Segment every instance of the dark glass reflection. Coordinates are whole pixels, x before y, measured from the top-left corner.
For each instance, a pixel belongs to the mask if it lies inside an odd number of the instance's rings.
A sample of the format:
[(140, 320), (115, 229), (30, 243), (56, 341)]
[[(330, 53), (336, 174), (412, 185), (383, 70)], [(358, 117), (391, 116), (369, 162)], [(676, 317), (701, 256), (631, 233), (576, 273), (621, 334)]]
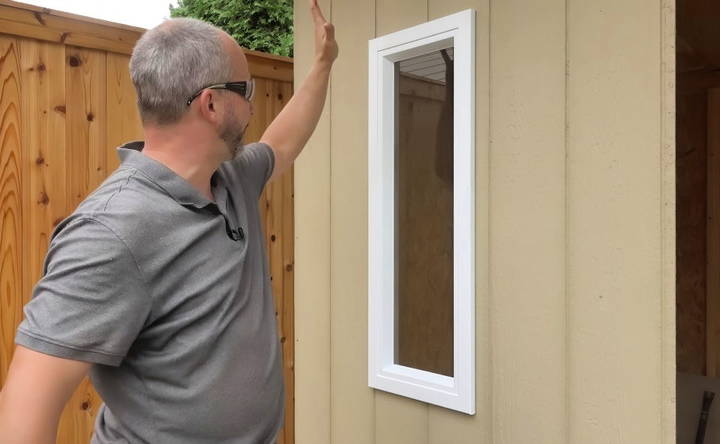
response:
[(453, 377), (453, 49), (449, 48), (396, 63), (396, 182), (395, 186), (396, 218), (396, 300), (395, 363)]

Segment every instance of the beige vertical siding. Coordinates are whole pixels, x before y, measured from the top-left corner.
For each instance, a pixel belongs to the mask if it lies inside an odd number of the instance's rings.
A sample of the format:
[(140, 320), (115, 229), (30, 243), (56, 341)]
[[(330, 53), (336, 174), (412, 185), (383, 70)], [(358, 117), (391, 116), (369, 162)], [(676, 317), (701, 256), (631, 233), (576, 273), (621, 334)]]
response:
[(565, 443), (565, 388), (566, 372), (565, 333), (565, 161), (565, 3), (561, 0), (538, 2), (511, 0), (492, 3), (491, 90), (490, 250), (491, 322), (493, 345), (493, 396), (494, 443)]
[[(331, 274), (330, 243), (330, 114), (334, 105), (329, 96), (323, 114), (307, 146), (295, 164), (295, 242), (296, 250), (295, 263), (295, 323), (296, 345), (295, 371), (296, 441), (317, 444), (329, 444), (331, 415), (330, 392), (331, 382), (330, 359), (330, 278)], [(295, 67), (294, 75), (296, 88), (307, 74), (313, 57), (313, 29), (306, 2), (297, 0), (295, 6), (295, 58), (303, 62)], [(320, 5), (330, 18), (331, 13), (330, 0), (318, 0)]]
[(330, 209), (331, 219), (331, 353), (331, 437), (333, 443), (357, 444), (371, 442), (375, 431), (374, 391), (367, 387), (367, 306), (366, 298), (367, 290), (367, 192), (367, 122), (367, 88), (361, 85), (367, 85), (367, 42), (372, 28), (367, 4), (359, 1), (333, 2), (332, 19), (336, 24), (338, 39), (354, 43), (343, 46), (344, 60), (338, 63), (333, 74), (331, 96), (332, 104), (330, 141), (331, 145)]
[[(674, 17), (674, 1), (620, 0), (598, 2), (503, 0), (327, 0), (321, 5), (335, 24), (341, 52), (333, 74), (328, 106), (310, 145), (296, 165), (297, 289), (297, 443), (532, 444), (643, 443), (674, 443)], [(471, 416), (367, 388), (367, 40), (469, 8), (476, 9), (477, 302), (477, 414)], [(302, 80), (312, 61), (312, 26), (304, 0), (296, 2), (296, 82)]]
[(569, 381), (570, 441), (581, 443), (631, 442), (662, 443), (663, 352), (662, 179), (661, 2), (648, 0), (588, 2), (569, 0), (568, 5), (568, 257)]
[(662, 444), (674, 444), (676, 440), (676, 417), (677, 413), (676, 390), (676, 220), (676, 56), (675, 48), (676, 34), (676, 0), (662, 0), (661, 25), (661, 118), (661, 178), (662, 246), (661, 343), (661, 410)]

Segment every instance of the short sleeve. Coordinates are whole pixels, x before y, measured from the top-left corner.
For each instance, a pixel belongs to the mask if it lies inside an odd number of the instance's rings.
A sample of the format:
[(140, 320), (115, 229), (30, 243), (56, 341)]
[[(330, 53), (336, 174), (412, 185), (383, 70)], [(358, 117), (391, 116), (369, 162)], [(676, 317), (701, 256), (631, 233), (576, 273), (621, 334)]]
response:
[(259, 198), (266, 184), (272, 175), (275, 163), (274, 151), (267, 144), (258, 142), (246, 145), (237, 156), (233, 159), (232, 163), (241, 180), (249, 186), (258, 198)]
[(24, 307), (25, 318), (19, 327), (15, 339), (16, 343), (39, 352), (64, 358), (115, 366), (119, 365), (142, 328), (150, 312), (151, 302), (137, 264), (125, 243), (112, 231), (103, 224), (93, 219), (83, 218), (71, 222), (54, 235), (46, 256), (43, 276), (34, 287), (31, 300)]

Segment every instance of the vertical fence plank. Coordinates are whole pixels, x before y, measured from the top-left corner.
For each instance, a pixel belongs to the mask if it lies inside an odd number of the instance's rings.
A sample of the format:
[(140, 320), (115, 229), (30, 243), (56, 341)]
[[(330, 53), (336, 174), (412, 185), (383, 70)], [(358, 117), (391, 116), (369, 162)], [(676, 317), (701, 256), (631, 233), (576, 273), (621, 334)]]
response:
[[(292, 317), (292, 282), (288, 280), (288, 253), (292, 258), (292, 227), (288, 230), (287, 226), (293, 223), (292, 212), (287, 212), (287, 202), (291, 200), (292, 180), (291, 173), (288, 172), (267, 185), (259, 201), (269, 263), (278, 332), (283, 353), (284, 377), (286, 384), (286, 410), (284, 426), (280, 433), (278, 444), (294, 443), (293, 402), (294, 396), (292, 324), (288, 325), (288, 317)], [(292, 94), (292, 87), (290, 83), (267, 79), (257, 78), (256, 83), (258, 100), (254, 103), (254, 115), (245, 140), (255, 141), (260, 139), (264, 130), (281, 110)], [(290, 194), (286, 193), (290, 188)]]
[(68, 202), (72, 210), (107, 176), (105, 143), (106, 129), (106, 54), (100, 51), (68, 47), (66, 56), (67, 124), (67, 154), (66, 168), (68, 176)]
[[(295, 383), (294, 372), (294, 295), (293, 291), (294, 275), (294, 218), (293, 167), (283, 175), (280, 185), (282, 201), (275, 204), (282, 208), (282, 227), (281, 231), (282, 247), (281, 257), (275, 259), (281, 266), (281, 272), (284, 276), (281, 291), (283, 306), (281, 314), (281, 341), (283, 349), (284, 375), (286, 386), (286, 395), (285, 402), (286, 406), (285, 425), (283, 433), (285, 444), (293, 443), (295, 431), (294, 402)], [(280, 112), (282, 108), (290, 99), (293, 93), (292, 83), (284, 82), (280, 84), (280, 95), (276, 103), (276, 115)]]
[(269, 124), (267, 113), (269, 105), (270, 90), (272, 81), (264, 78), (255, 78), (255, 98), (253, 102), (253, 113), (244, 137), (245, 143), (258, 141), (261, 137), (264, 130)]
[[(87, 134), (89, 145), (88, 176), (90, 192), (101, 184), (109, 174), (107, 155), (107, 150), (102, 148), (106, 146), (107, 128), (109, 124), (107, 116), (107, 52), (87, 51), (81, 52), (87, 56), (82, 69), (86, 95), (85, 108), (85, 118), (89, 125)], [(80, 116), (81, 121), (84, 116)]]
[(67, 173), (67, 194), (69, 207), (74, 209), (84, 198), (89, 188), (88, 171), (88, 155), (89, 147), (87, 119), (83, 118), (86, 98), (84, 80), (81, 67), (82, 59), (79, 49), (67, 47), (66, 88), (67, 93), (66, 108), (67, 123), (66, 134), (66, 148), (67, 154), (65, 166)]
[(108, 117), (106, 147), (106, 166), (108, 175), (119, 166), (119, 159), (116, 152), (117, 147), (129, 141), (143, 139), (142, 127), (136, 105), (136, 93), (128, 72), (129, 56), (112, 53), (107, 53), (107, 117), (112, 116), (112, 120)]
[[(283, 353), (284, 377), (286, 385), (286, 411), (284, 428), (281, 432), (280, 443), (292, 443), (294, 435), (294, 416), (293, 412), (294, 386), (293, 340), (292, 325), (294, 316), (292, 296), (293, 215), (292, 210), (292, 169), (269, 185), (264, 201), (268, 212), (266, 222), (266, 235), (268, 239), (268, 249), (270, 260), (271, 275), (273, 276), (273, 289), (280, 340)], [(268, 126), (289, 100), (292, 94), (292, 86), (289, 82), (268, 81), (265, 93), (266, 103), (263, 128)]]
[(44, 259), (52, 229), (67, 215), (65, 167), (65, 110), (64, 45), (22, 39), (20, 45), (22, 80), (22, 145), (27, 154), (23, 161), (23, 186), (29, 190), (29, 196), (23, 208), (24, 246), (23, 252), (26, 256), (27, 272), (25, 278), (28, 285), (24, 289), (25, 303), (30, 299), (32, 287), (41, 276)]
[(21, 164), (22, 160), (21, 131), (21, 109), (20, 56), (17, 40), (0, 35), (0, 298), (0, 374), (0, 386), (4, 384), (14, 348), (14, 338), (16, 329), (22, 319), (22, 226)]
[[(281, 327), (279, 315), (282, 311), (283, 307), (282, 294), (282, 288), (284, 275), (282, 271), (282, 263), (278, 260), (282, 255), (282, 242), (285, 240), (281, 238), (282, 218), (282, 207), (279, 205), (282, 201), (282, 188), (281, 184), (282, 178), (278, 178), (268, 185), (265, 195), (266, 206), (268, 210), (265, 233), (267, 237), (267, 250), (270, 263), (270, 272), (272, 281), (273, 295), (275, 296), (276, 318), (278, 322), (278, 326)], [(265, 115), (259, 116), (266, 127), (271, 122), (275, 114), (275, 102), (279, 93), (278, 81), (267, 81), (268, 88), (266, 90), (269, 95), (268, 106), (265, 107)]]

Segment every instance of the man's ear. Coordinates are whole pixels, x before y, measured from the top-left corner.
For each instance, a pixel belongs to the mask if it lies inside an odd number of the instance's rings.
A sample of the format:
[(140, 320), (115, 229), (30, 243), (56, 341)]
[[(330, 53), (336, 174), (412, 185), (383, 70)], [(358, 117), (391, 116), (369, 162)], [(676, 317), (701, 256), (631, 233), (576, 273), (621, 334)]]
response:
[(195, 99), (198, 101), (199, 111), (204, 118), (213, 123), (217, 123), (221, 121), (220, 117), (221, 107), (218, 100), (218, 94), (211, 89), (206, 89)]

